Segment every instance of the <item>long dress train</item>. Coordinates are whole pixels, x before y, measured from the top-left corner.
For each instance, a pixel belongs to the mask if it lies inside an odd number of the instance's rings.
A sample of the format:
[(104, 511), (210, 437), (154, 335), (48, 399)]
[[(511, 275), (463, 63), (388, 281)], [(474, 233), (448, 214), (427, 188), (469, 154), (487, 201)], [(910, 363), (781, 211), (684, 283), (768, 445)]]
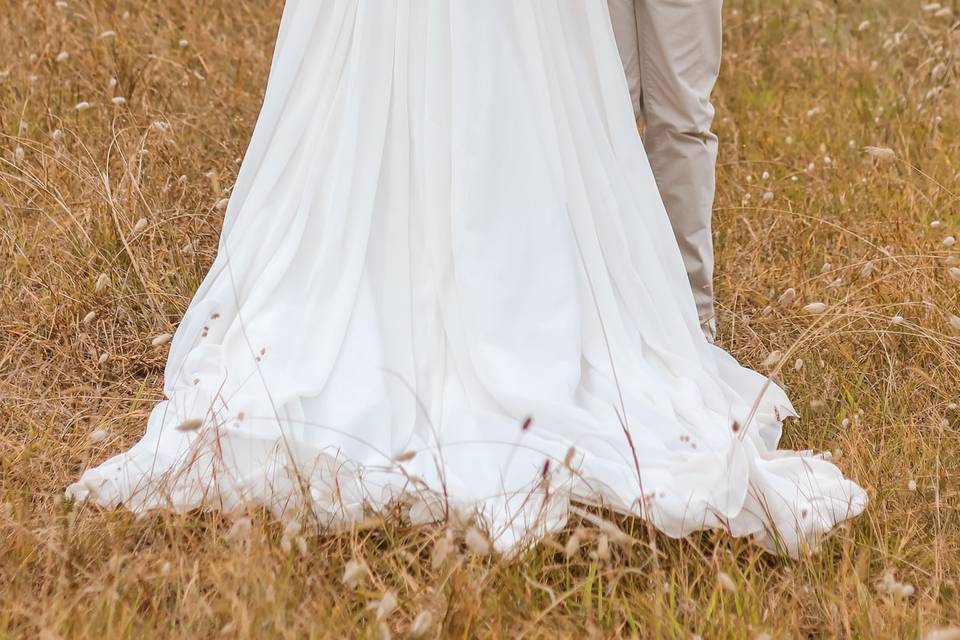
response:
[(564, 524), (572, 498), (643, 516), (671, 537), (714, 526), (791, 553), (865, 507), (866, 495), (831, 463), (811, 453), (776, 451), (783, 419), (795, 413), (782, 390), (705, 340), (675, 241), (637, 131), (605, 0), (287, 0), (263, 108), (229, 204), (216, 260), (176, 331), (165, 372), (165, 401), (156, 405), (140, 443), (89, 471), (67, 491), (72, 497), (134, 509), (236, 509), (255, 501), (281, 514), (312, 514), (325, 525), (342, 525), (392, 503), (404, 504), (414, 522), (443, 518), (452, 509), (481, 517), (499, 549), (508, 549)]

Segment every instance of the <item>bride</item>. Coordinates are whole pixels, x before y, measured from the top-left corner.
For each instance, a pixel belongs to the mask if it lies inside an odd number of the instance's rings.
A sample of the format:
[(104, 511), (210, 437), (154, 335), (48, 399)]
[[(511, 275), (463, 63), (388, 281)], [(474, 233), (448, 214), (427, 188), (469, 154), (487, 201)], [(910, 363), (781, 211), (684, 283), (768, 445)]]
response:
[(242, 509), (250, 503), (265, 505), (280, 517), (314, 517), (321, 526), (344, 526), (376, 509), (400, 503), (414, 523), (475, 516), (503, 551), (564, 525), (572, 500), (644, 517), (670, 537), (717, 526), (791, 555), (866, 505), (865, 493), (827, 460), (809, 453), (776, 450), (783, 418), (796, 415), (782, 389), (705, 340), (682, 260), (638, 134), (606, 2), (287, 0), (263, 108), (231, 197), (216, 259), (175, 333), (165, 372), (165, 400), (154, 407), (141, 442), (86, 473), (67, 492), (73, 498), (135, 510)]

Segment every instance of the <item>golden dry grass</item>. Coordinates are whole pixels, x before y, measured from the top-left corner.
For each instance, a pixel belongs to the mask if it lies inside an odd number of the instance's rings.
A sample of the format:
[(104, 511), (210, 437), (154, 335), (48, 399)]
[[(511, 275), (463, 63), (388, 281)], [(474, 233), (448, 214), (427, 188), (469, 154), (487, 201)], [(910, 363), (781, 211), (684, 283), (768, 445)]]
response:
[[(960, 225), (959, 27), (950, 11), (897, 0), (728, 0), (726, 65), (717, 95), (722, 146), (716, 226), (722, 342), (745, 362), (760, 366), (772, 350), (785, 353), (780, 376), (803, 414), (787, 428), (786, 446), (827, 450), (872, 496), (868, 512), (836, 532), (817, 555), (790, 562), (712, 532), (682, 542), (656, 538), (659, 556), (648, 545), (614, 546), (611, 560), (591, 558), (595, 536), (567, 558), (567, 535), (509, 561), (456, 551), (437, 567), (430, 561), (443, 530), (412, 530), (391, 519), (346, 533), (306, 538), (306, 552), (282, 545), (279, 526), (255, 515), (252, 535), (231, 541), (229, 526), (215, 515), (134, 517), (66, 505), (61, 491), (82, 469), (135, 442), (159, 393), (165, 350), (151, 347), (151, 337), (172, 330), (214, 254), (222, 212), (216, 207), (231, 183), (258, 111), (281, 3), (249, 0), (68, 0), (3, 0), (0, 6), (0, 440), (0, 637), (381, 637), (385, 627), (401, 637), (424, 610), (433, 615), (427, 637), (796, 637), (918, 637), (960, 621), (960, 442), (957, 400), (960, 305), (956, 247), (944, 242)], [(349, 560), (367, 562), (370, 574), (353, 590), (340, 583)], [(380, 624), (369, 605), (395, 592), (399, 607)], [(915, 590), (904, 598), (884, 592), (887, 572)], [(893, 162), (863, 153), (866, 145), (892, 148)], [(823, 316), (804, 314), (801, 306), (818, 300), (829, 305)], [(792, 307), (776, 303), (789, 286), (799, 294)], [(638, 522), (620, 524), (647, 540)]]

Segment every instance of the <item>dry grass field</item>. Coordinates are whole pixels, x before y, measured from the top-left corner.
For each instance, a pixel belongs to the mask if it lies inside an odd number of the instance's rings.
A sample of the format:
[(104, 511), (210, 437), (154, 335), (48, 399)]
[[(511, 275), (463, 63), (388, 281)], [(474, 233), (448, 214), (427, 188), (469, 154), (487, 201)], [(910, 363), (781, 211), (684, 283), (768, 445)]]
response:
[[(510, 560), (470, 552), (458, 543), (444, 555), (444, 528), (412, 529), (393, 518), (374, 519), (353, 531), (283, 540), (282, 526), (255, 512), (246, 535), (216, 515), (134, 517), (65, 503), (62, 490), (84, 469), (135, 442), (160, 391), (165, 348), (151, 346), (152, 337), (172, 331), (215, 253), (223, 206), (257, 115), (281, 7), (281, 0), (0, 0), (0, 637), (51, 638), (186, 637), (445, 637), (960, 638), (960, 570), (960, 271), (960, 78), (960, 6), (896, 0), (726, 0), (726, 59), (716, 102), (722, 146), (716, 222), (722, 343), (746, 363), (763, 368), (782, 354), (774, 372), (790, 391), (803, 417), (786, 428), (786, 446), (832, 451), (836, 462), (869, 491), (872, 501), (864, 516), (834, 532), (817, 553), (792, 562), (713, 532), (679, 542), (652, 535), (636, 520), (618, 523), (638, 541), (600, 549), (591, 524), (574, 522), (565, 534)], [(820, 315), (803, 311), (814, 301), (827, 305)], [(797, 300), (780, 299), (792, 287)]]

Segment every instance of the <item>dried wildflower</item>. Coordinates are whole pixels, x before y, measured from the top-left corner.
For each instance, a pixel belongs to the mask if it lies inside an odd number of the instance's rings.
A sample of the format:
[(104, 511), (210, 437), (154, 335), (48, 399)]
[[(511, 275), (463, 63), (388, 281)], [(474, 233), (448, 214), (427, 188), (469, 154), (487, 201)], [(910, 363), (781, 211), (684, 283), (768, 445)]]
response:
[(907, 487), (909, 491), (914, 492), (917, 490), (917, 484), (915, 480), (912, 479), (907, 482)]
[(96, 364), (100, 365), (104, 364), (109, 358), (109, 354), (106, 352), (102, 352), (99, 357)]
[(417, 456), (417, 451), (410, 451), (402, 452), (397, 454), (393, 457), (393, 461), (399, 463), (403, 463), (408, 462), (412, 460)]
[(892, 324), (897, 325), (901, 325), (905, 323), (905, 318), (899, 315), (895, 315), (890, 318), (891, 325)]
[(121, 106), (125, 104), (126, 104), (126, 99), (122, 96), (116, 96), (111, 99), (112, 103), (117, 106)]
[(151, 345), (155, 347), (162, 346), (170, 342), (173, 336), (168, 333), (164, 333), (152, 338)]
[(353, 590), (368, 574), (368, 569), (365, 563), (355, 560), (349, 560), (345, 566), (344, 572), (341, 579), (341, 583)]
[(956, 267), (952, 267), (947, 270), (949, 275), (952, 279), (960, 281), (960, 268)]
[(896, 154), (892, 149), (885, 147), (865, 146), (863, 150), (869, 155), (884, 161), (891, 161), (896, 160)]
[(949, 324), (952, 329), (960, 331), (960, 317), (957, 316), (950, 313), (948, 321)]
[(75, 105), (74, 109), (79, 112), (85, 111), (90, 108), (90, 104), (89, 103), (85, 101), (81, 101)]
[(960, 627), (952, 626), (950, 627), (945, 627), (931, 630), (924, 636), (924, 640), (960, 640)]
[(116, 37), (116, 32), (112, 30), (104, 30), (106, 31), (101, 32), (98, 37), (100, 39), (105, 39), (112, 38)]
[(55, 61), (58, 63), (62, 63), (68, 60), (70, 56), (68, 52), (62, 51), (56, 56)]
[(220, 211), (225, 210), (228, 206), (229, 202), (229, 198), (222, 198), (215, 204), (215, 208)]
[(471, 526), (466, 530), (465, 534), (464, 541), (468, 550), (475, 554), (483, 556), (489, 555), (491, 551), (491, 545), (486, 536), (475, 527)]
[(25, 152), (22, 146), (17, 146), (14, 151), (13, 158), (14, 164), (19, 167), (25, 159)]
[(96, 429), (88, 435), (88, 442), (95, 444), (102, 442), (107, 439), (108, 435), (109, 435), (107, 431), (103, 429)]
[(168, 559), (161, 564), (160, 569), (160, 574), (165, 576), (170, 574), (172, 570), (172, 564)]
[(802, 359), (798, 358), (795, 362), (793, 367), (795, 371), (799, 371), (798, 372), (802, 370), (804, 366), (804, 362)]
[(148, 225), (148, 221), (144, 218), (140, 218), (135, 224), (132, 231), (134, 235), (138, 234), (145, 230)]
[(867, 279), (871, 277), (876, 271), (876, 264), (872, 261), (867, 261), (861, 269), (860, 274), (860, 279)]
[(409, 630), (407, 637), (414, 640), (426, 636), (433, 625), (433, 615), (429, 610), (424, 610), (416, 616)]
[(93, 321), (96, 317), (96, 311), (91, 311), (86, 314), (82, 320), (83, 325), (84, 324), (88, 324)]
[(817, 315), (824, 313), (828, 308), (826, 304), (821, 302), (813, 302), (803, 307), (803, 311), (808, 314)]
[(109, 286), (110, 282), (109, 276), (105, 273), (101, 273), (98, 277), (95, 283), (94, 289), (96, 293), (100, 293)]

